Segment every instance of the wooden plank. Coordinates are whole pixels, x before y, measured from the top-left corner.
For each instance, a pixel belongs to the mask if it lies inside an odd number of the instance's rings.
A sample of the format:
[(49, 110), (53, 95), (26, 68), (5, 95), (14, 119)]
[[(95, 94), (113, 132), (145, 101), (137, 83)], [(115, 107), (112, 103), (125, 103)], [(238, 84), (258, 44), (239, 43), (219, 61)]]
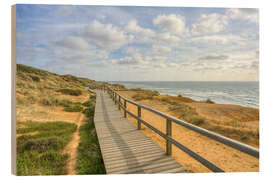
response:
[(147, 173), (172, 173), (185, 172), (185, 169), (171, 157), (166, 155), (164, 151), (148, 137), (147, 137), (127, 120), (118, 109), (118, 105), (115, 105), (108, 95), (100, 91), (96, 91), (97, 94), (94, 121), (103, 158), (107, 174)]

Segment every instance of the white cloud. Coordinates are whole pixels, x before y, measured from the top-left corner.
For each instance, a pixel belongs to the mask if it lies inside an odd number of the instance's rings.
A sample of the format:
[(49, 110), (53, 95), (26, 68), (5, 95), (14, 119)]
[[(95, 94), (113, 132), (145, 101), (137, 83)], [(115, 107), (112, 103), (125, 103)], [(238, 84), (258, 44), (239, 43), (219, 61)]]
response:
[(190, 39), (190, 41), (198, 43), (213, 44), (213, 43), (216, 44), (223, 45), (231, 43), (235, 43), (241, 45), (245, 45), (246, 40), (240, 37), (240, 36), (229, 34), (225, 34), (227, 35), (211, 35), (201, 36), (195, 37)]
[(254, 23), (258, 23), (259, 19), (259, 14), (258, 9), (248, 8), (232, 8), (228, 10), (227, 10), (226, 14), (229, 18), (234, 19), (246, 20)]
[(115, 59), (110, 62), (111, 65), (114, 66), (122, 68), (121, 67), (127, 68), (125, 67), (132, 67), (132, 71), (135, 71), (146, 70), (149, 72), (153, 70), (162, 69), (164, 69), (168, 67), (172, 68), (174, 65), (174, 63), (169, 65), (168, 66), (168, 62), (165, 61), (165, 57), (161, 56), (143, 56), (140, 54), (136, 54), (132, 56), (127, 56), (119, 59)]
[(148, 62), (144, 60), (140, 54), (137, 54), (131, 57), (127, 56), (129, 57), (126, 57), (118, 59), (112, 61), (112, 64), (119, 65), (147, 65), (148, 63)]
[(167, 43), (174, 43), (172, 44), (180, 42), (180, 38), (176, 36), (169, 33), (162, 33), (158, 35), (158, 40), (160, 40)]
[(192, 25), (192, 32), (193, 34), (210, 33), (215, 33), (223, 31), (226, 27), (228, 23), (228, 20), (226, 16), (220, 14), (214, 13), (206, 15), (207, 14), (202, 14), (196, 23)]
[(153, 44), (152, 46), (152, 50), (157, 53), (167, 53), (171, 52), (171, 48), (167, 46), (165, 46)]
[(136, 20), (132, 20), (127, 24), (129, 25), (125, 26), (125, 31), (129, 32), (130, 33), (137, 34), (135, 35), (142, 36), (148, 38), (153, 37), (155, 36), (155, 32), (153, 30), (145, 28), (143, 28), (138, 25)]
[(229, 56), (225, 54), (217, 54), (219, 55), (215, 54), (209, 54), (211, 55), (204, 56), (199, 58), (199, 60), (217, 60), (215, 61), (221, 60), (225, 60), (229, 58)]
[(153, 24), (158, 27), (163, 31), (165, 32), (169, 32), (180, 35), (186, 32), (187, 32), (186, 26), (185, 23), (185, 18), (183, 16), (174, 14), (169, 14), (171, 15), (160, 15), (156, 17), (153, 21)]
[(215, 35), (211, 35), (213, 36), (205, 36), (195, 37), (191, 39), (191, 41), (196, 42), (208, 43), (211, 42), (209, 43), (213, 42), (219, 44), (224, 44), (228, 43), (227, 37), (226, 39), (224, 36)]
[(54, 42), (55, 45), (66, 48), (70, 49), (81, 50), (85, 50), (90, 48), (89, 44), (84, 40), (82, 39), (83, 38), (70, 36), (66, 38), (65, 39)]
[(197, 57), (197, 58), (190, 61), (188, 61), (179, 65), (182, 71), (183, 70), (189, 70), (193, 71), (210, 72), (208, 71), (220, 72), (221, 70), (225, 72), (242, 71), (247, 71), (251, 70), (254, 71), (258, 71), (258, 60), (255, 56), (255, 53), (252, 51), (238, 51), (236, 52), (230, 52), (230, 54), (215, 53), (205, 54), (202, 56)]
[(123, 31), (119, 28), (110, 24), (103, 24), (95, 20), (85, 28), (80, 33), (81, 36), (88, 39), (98, 47), (100, 48), (104, 48), (108, 50), (115, 50), (132, 41), (133, 37), (133, 36), (128, 35)]

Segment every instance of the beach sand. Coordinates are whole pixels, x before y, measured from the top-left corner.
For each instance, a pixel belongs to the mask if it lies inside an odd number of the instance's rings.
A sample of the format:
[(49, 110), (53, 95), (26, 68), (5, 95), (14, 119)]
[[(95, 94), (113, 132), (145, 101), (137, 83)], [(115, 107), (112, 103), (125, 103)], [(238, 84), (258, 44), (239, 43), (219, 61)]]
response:
[[(135, 101), (141, 104), (178, 118), (179, 113), (176, 111), (171, 111), (170, 108), (172, 105), (160, 100), (166, 98), (176, 102), (184, 104), (190, 107), (198, 113), (198, 115), (204, 119), (205, 123), (198, 125), (200, 126), (224, 135), (226, 133), (230, 137), (258, 148), (259, 143), (258, 137), (252, 137), (258, 132), (259, 126), (259, 110), (257, 109), (244, 107), (233, 105), (209, 104), (210, 103), (197, 102), (188, 98), (182, 97), (176, 97), (165, 95), (159, 95), (149, 99)], [(246, 154), (206, 137), (174, 123), (172, 125), (172, 137), (176, 140), (216, 165), (227, 172), (259, 172), (259, 159)], [(212, 172), (197, 161), (173, 145), (172, 156), (187, 169), (193, 172)], [(166, 120), (163, 118), (151, 112), (142, 109), (142, 119), (151, 124), (151, 125), (165, 133), (166, 129)], [(142, 125), (142, 130), (145, 135), (151, 138), (156, 143), (165, 150), (166, 144), (164, 139), (148, 128)], [(134, 91), (118, 91), (118, 93), (127, 98), (134, 101), (134, 95), (138, 92)], [(137, 107), (127, 102), (127, 109), (137, 115)], [(127, 119), (135, 126), (137, 126), (137, 120), (127, 115)], [(243, 137), (237, 137), (239, 131), (241, 135), (246, 134), (251, 136)]]

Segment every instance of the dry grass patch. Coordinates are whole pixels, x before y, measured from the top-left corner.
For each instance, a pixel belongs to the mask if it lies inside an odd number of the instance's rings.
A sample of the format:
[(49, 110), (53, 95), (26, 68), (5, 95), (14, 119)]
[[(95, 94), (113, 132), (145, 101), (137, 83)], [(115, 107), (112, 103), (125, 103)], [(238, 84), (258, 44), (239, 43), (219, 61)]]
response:
[(139, 90), (134, 92), (136, 92), (136, 94), (132, 96), (133, 99), (137, 101), (139, 101), (149, 99), (153, 99), (154, 97), (159, 95), (160, 94), (156, 91), (148, 90)]

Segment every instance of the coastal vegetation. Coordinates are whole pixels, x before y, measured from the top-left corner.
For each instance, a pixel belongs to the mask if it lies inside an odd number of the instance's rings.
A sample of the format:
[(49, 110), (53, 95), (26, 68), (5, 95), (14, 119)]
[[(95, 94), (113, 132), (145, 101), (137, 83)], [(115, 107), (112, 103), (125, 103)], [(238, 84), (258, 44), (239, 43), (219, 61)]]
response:
[(205, 102), (207, 103), (214, 104), (214, 102), (210, 99), (208, 98)]
[(218, 133), (223, 135), (237, 140), (257, 147), (259, 144), (259, 128), (258, 123), (259, 117), (259, 113), (258, 109), (251, 108), (233, 105), (227, 105), (215, 104), (210, 98), (205, 101), (196, 101), (187, 97), (185, 97), (180, 94), (177, 96), (161, 95), (157, 92), (151, 90), (135, 89), (130, 89), (126, 92), (118, 91), (123, 95), (131, 99), (143, 104), (157, 104), (161, 102), (163, 107), (167, 107), (167, 113), (185, 121), (204, 128)]
[(76, 126), (74, 123), (60, 122), (38, 122), (28, 121), (26, 122), (19, 122), (17, 128), (17, 175), (61, 175), (66, 174), (66, 169), (65, 171), (64, 166), (68, 158), (68, 154), (62, 154), (61, 152), (67, 144), (72, 138), (72, 133), (76, 130)]
[(61, 92), (61, 93), (69, 95), (78, 96), (82, 94), (82, 91), (79, 89), (61, 89), (57, 90), (57, 92)]
[[(101, 173), (105, 173), (104, 166), (100, 152), (93, 122), (93, 116), (95, 104), (95, 95), (87, 90), (86, 87), (91, 85), (100, 88), (106, 84), (89, 79), (76, 77), (71, 75), (60, 75), (41, 70), (33, 67), (17, 64), (16, 85), (16, 103), (17, 123), (16, 127), (17, 131), (17, 159), (16, 163), (17, 169), (16, 171), (17, 175), (55, 175), (74, 174), (74, 169), (76, 174), (93, 173), (97, 174)], [(73, 142), (75, 136), (78, 136), (79, 142)], [(77, 147), (71, 144), (79, 144)], [(72, 164), (76, 165), (73, 168)]]
[(142, 90), (138, 89), (137, 91), (136, 89), (136, 93), (133, 97), (132, 95), (132, 98), (137, 101), (148, 99), (153, 99), (154, 96), (158, 96), (160, 94), (156, 91), (150, 90)]
[(84, 123), (80, 128), (80, 142), (78, 148), (78, 156), (76, 164), (77, 174), (104, 174), (106, 173), (101, 153), (97, 136), (95, 129), (94, 123), (94, 119), (95, 101), (94, 101), (96, 96), (91, 96), (89, 100), (82, 104), (86, 107), (83, 112), (85, 114), (86, 118)]

